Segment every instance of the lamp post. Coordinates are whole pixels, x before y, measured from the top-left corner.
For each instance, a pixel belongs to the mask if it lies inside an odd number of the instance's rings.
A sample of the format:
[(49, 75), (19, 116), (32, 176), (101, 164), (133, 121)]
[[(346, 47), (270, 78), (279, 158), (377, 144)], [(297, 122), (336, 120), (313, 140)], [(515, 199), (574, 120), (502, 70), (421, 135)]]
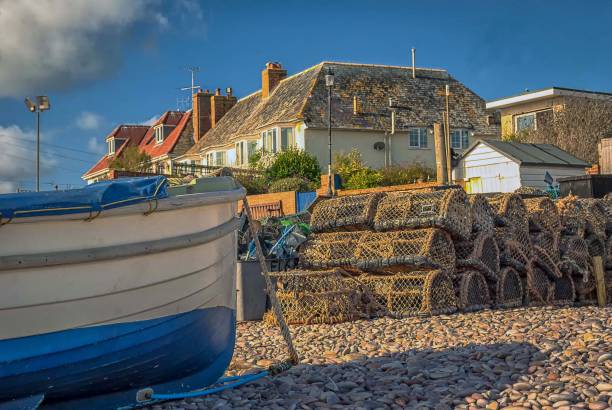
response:
[(36, 96), (36, 103), (32, 102), (29, 98), (25, 97), (25, 104), (30, 112), (36, 113), (36, 192), (40, 192), (40, 113), (50, 109), (50, 104), (48, 96)]
[(333, 196), (332, 185), (332, 122), (331, 124), (332, 119), (331, 98), (331, 94), (332, 88), (334, 84), (334, 74), (331, 68), (328, 68), (327, 74), (325, 76), (325, 82), (328, 89), (328, 156), (328, 196)]

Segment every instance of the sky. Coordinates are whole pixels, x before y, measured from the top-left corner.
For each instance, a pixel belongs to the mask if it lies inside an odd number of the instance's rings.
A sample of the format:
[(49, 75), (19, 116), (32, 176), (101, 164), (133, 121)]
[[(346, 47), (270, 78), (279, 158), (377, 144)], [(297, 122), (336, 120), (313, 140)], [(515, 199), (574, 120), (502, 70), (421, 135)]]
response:
[(0, 192), (11, 192), (35, 187), (35, 118), (22, 103), (26, 96), (49, 95), (52, 109), (41, 114), (41, 189), (84, 186), (80, 176), (105, 153), (105, 137), (118, 124), (147, 123), (167, 110), (177, 109), (177, 99), (190, 96), (179, 88), (190, 85), (189, 67), (200, 66), (196, 83), (205, 89), (232, 87), (239, 99), (261, 88), (261, 71), (268, 60), (282, 63), (290, 75), (323, 61), (336, 61), (410, 66), (410, 49), (415, 46), (417, 67), (443, 68), (487, 101), (524, 91), (553, 86), (612, 92), (612, 1), (543, 1), (477, 0), (423, 2), (419, 1), (324, 1), (260, 0), (256, 1), (158, 0), (48, 0), (26, 1), (0, 0)]

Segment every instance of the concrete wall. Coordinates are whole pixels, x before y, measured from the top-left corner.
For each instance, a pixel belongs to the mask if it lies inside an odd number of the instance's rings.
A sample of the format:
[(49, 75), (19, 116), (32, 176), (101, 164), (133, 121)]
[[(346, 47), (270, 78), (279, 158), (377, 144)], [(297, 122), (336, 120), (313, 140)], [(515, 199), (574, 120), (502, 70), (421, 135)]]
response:
[(500, 109), (501, 117), (501, 132), (503, 138), (514, 133), (514, 116), (539, 111), (551, 108), (555, 110), (561, 109), (564, 101), (562, 97), (557, 97), (544, 100), (536, 101), (532, 102), (520, 103), (510, 107)]

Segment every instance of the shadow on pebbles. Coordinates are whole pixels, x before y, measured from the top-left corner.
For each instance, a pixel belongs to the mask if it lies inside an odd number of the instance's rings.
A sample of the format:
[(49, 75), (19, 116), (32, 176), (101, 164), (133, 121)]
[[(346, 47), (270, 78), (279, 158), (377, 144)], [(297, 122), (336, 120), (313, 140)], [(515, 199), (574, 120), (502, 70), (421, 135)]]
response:
[[(301, 364), (278, 376), (265, 378), (229, 391), (205, 397), (150, 406), (150, 410), (245, 409), (320, 409), (333, 408), (368, 409), (577, 409), (612, 409), (612, 308), (583, 307), (579, 308), (540, 307), (509, 310), (493, 310), (428, 318), (380, 319), (330, 325), (291, 326), (295, 344), (303, 360)], [(248, 373), (259, 370), (287, 357), (285, 347), (279, 331), (260, 322), (238, 323), (236, 349), (228, 375)]]

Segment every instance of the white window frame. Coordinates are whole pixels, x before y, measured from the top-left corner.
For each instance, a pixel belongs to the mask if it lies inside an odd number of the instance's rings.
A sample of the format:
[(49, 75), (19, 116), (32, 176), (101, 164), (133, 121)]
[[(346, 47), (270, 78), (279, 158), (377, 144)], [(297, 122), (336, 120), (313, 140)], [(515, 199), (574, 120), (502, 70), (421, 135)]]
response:
[[(293, 127), (280, 127), (280, 142), (279, 147), (280, 145), (280, 151), (285, 151), (292, 148), (296, 147), (296, 137), (295, 128)], [(290, 137), (287, 137), (286, 145), (284, 147), (283, 144), (283, 131), (290, 131)]]
[[(409, 130), (408, 141), (409, 148), (414, 149), (428, 149), (428, 142), (429, 132), (428, 128), (420, 127), (416, 127)], [(412, 140), (413, 132), (417, 132), (418, 145), (413, 145)]]
[(110, 138), (107, 143), (108, 147), (108, 155), (110, 156), (114, 154), (116, 149), (115, 143), (115, 139), (114, 138)]
[(159, 125), (154, 128), (156, 143), (157, 144), (159, 144), (163, 142), (164, 140), (164, 127), (163, 125)]
[[(464, 150), (468, 148), (470, 143), (470, 138), (471, 134), (469, 130), (467, 129), (451, 129), (450, 141), (451, 147), (452, 149), (457, 150)], [(459, 146), (455, 146), (453, 143), (453, 134), (457, 132), (461, 133), (460, 134)]]
[[(526, 130), (537, 130), (537, 112), (529, 112), (531, 113), (527, 113), (514, 116), (514, 126), (515, 132), (520, 132)], [(526, 129), (520, 130), (518, 129), (518, 125), (519, 119), (524, 118), (526, 117), (533, 117), (533, 128)]]
[[(279, 151), (279, 134), (278, 127), (274, 127), (261, 132), (260, 135), (263, 151), (270, 153), (275, 153)], [(273, 146), (267, 147), (269, 142)], [(268, 143), (266, 141), (269, 140)]]

